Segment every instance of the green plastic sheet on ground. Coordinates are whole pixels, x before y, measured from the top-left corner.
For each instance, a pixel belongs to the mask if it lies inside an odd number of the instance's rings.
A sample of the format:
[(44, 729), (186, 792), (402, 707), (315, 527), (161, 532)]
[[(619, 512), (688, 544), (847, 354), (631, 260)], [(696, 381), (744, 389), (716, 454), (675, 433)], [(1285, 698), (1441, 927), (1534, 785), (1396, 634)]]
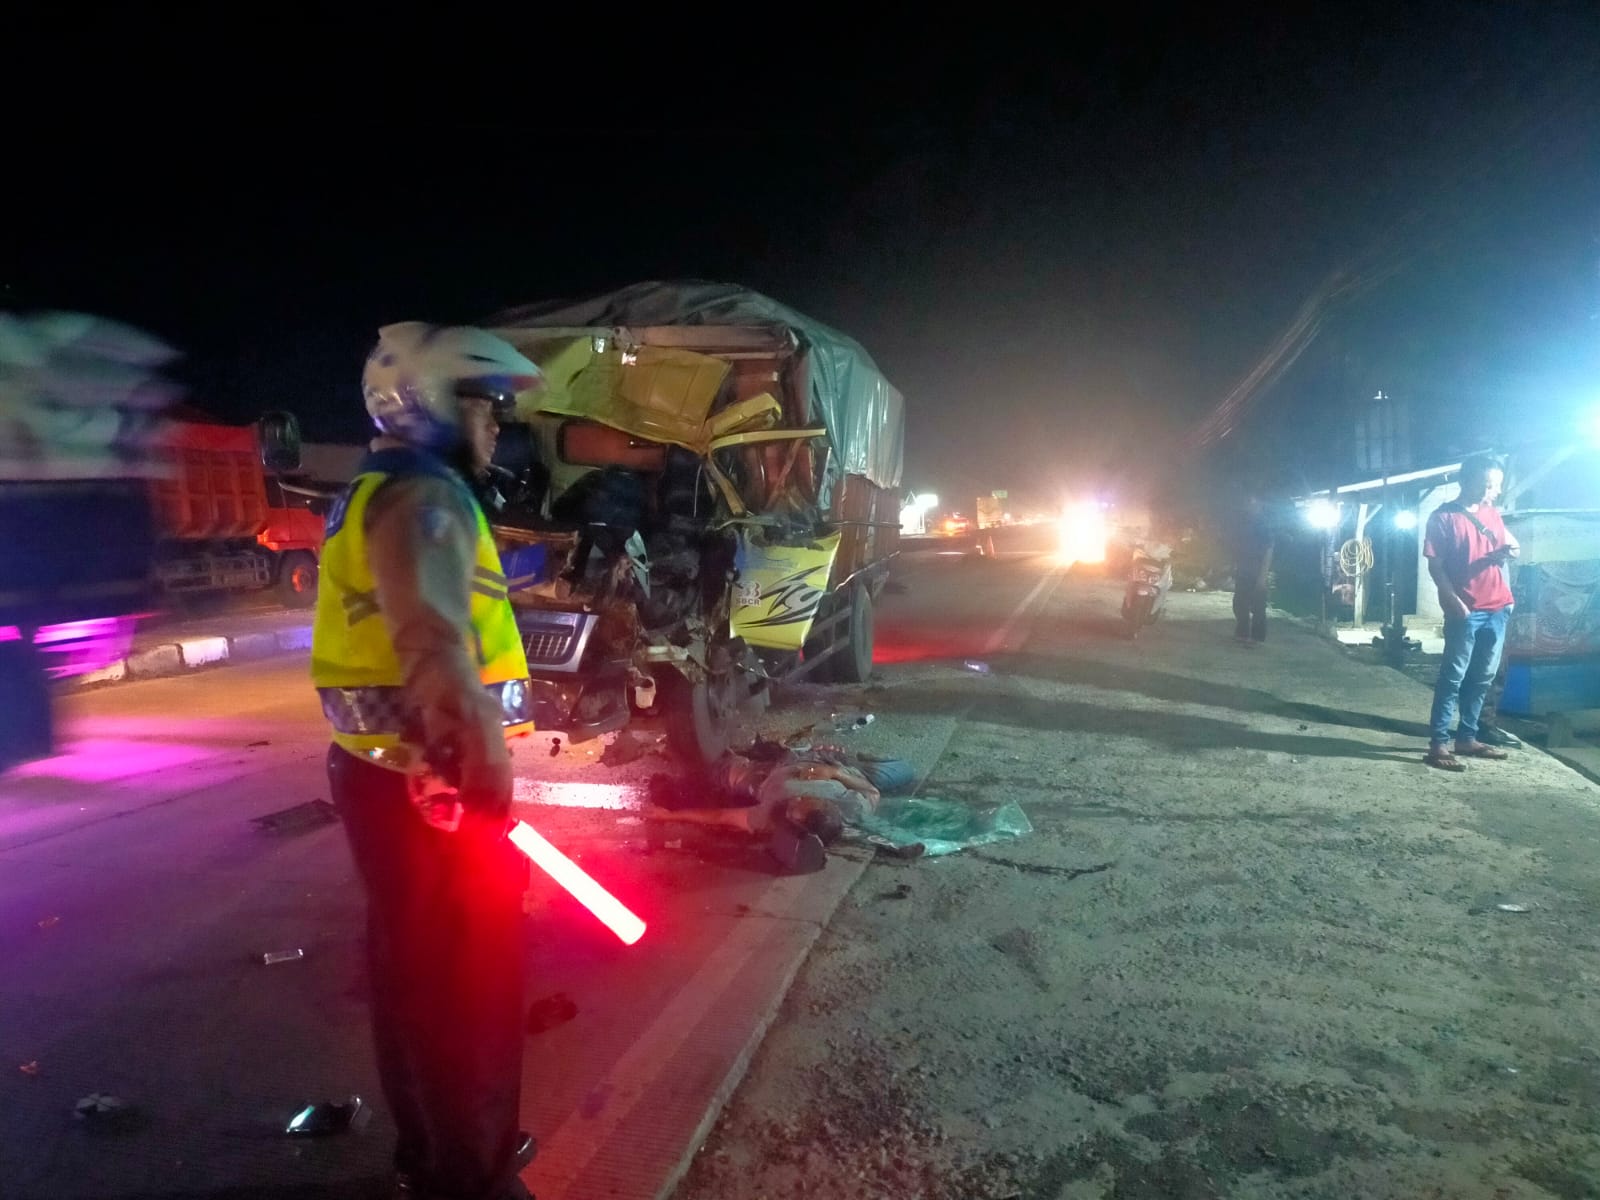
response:
[(850, 815), (850, 827), (870, 840), (880, 840), (896, 847), (923, 846), (923, 855), (929, 857), (943, 856), (965, 849), (1024, 836), (1034, 831), (1024, 811), (1014, 802), (978, 807), (959, 802), (930, 798), (885, 798), (874, 812), (863, 811)]

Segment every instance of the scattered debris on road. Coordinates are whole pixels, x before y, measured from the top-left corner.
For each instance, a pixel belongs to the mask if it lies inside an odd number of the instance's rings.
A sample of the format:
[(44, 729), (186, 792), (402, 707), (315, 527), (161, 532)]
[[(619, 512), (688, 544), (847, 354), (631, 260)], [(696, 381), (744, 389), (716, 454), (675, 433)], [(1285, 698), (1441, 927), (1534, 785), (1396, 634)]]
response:
[(371, 1120), (371, 1109), (366, 1106), (359, 1095), (350, 1095), (341, 1103), (329, 1102), (306, 1105), (290, 1119), (284, 1130), (286, 1134), (300, 1136), (323, 1136), (362, 1129)]
[(625, 766), (660, 750), (664, 744), (665, 739), (663, 734), (653, 731), (627, 729), (620, 732), (605, 749), (599, 759), (601, 765), (609, 767)]
[(534, 1035), (545, 1032), (574, 1019), (578, 1013), (577, 1004), (565, 993), (558, 992), (537, 1000), (530, 1006), (526, 1024), (527, 1034)]
[(1006, 858), (979, 853), (974, 853), (969, 856), (979, 861), (1000, 866), (1004, 866), (1023, 873), (1063, 877), (1069, 879), (1075, 879), (1082, 876), (1107, 872), (1115, 866), (1115, 862), (1106, 862), (1087, 867), (1061, 867), (1045, 864), (1026, 863)]
[(920, 843), (896, 844), (875, 835), (866, 835), (860, 839), (871, 847), (880, 855), (904, 861), (916, 860), (925, 854), (925, 847)]
[(822, 870), (826, 866), (827, 854), (826, 846), (817, 834), (797, 829), (783, 820), (772, 827), (768, 843), (768, 851), (790, 874), (807, 874)]
[(19, 1069), (23, 1074), (31, 1076), (37, 1076), (40, 1071), (40, 1066), (38, 1060), (33, 1060), (20, 1065)]
[(304, 949), (295, 949), (262, 953), (259, 957), (259, 961), (264, 965), (269, 966), (285, 962), (302, 960), (304, 956)]
[(1482, 899), (1467, 910), (1468, 915), (1481, 916), (1495, 913), (1516, 914), (1526, 914), (1535, 911), (1538, 906), (1532, 903), (1513, 899), (1500, 900), (1491, 897)]
[(252, 823), (264, 832), (275, 833), (296, 833), (338, 822), (338, 815), (335, 806), (329, 801), (319, 798), (252, 819)]
[(139, 1111), (120, 1098), (110, 1094), (92, 1093), (78, 1100), (73, 1111), (76, 1120), (99, 1132), (120, 1133), (132, 1131), (143, 1123)]

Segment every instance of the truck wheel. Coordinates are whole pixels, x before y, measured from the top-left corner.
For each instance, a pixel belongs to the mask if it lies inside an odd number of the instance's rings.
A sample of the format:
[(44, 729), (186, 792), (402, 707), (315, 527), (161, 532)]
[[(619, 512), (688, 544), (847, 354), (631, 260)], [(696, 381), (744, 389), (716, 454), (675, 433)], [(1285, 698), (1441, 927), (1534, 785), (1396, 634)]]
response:
[(314, 555), (305, 551), (294, 551), (284, 555), (280, 563), (275, 589), (280, 602), (287, 608), (310, 608), (316, 603), (318, 576), (318, 564)]
[(8, 714), (0, 724), (0, 772), (20, 763), (49, 756), (53, 749), (53, 717), (49, 686), (37, 654), (28, 642), (19, 640), (0, 644), (0, 710)]
[(670, 745), (681, 758), (692, 766), (711, 765), (729, 748), (737, 706), (732, 679), (714, 676), (693, 682), (673, 671), (665, 696), (667, 737)]
[(851, 590), (849, 602), (849, 615), (845, 631), (846, 647), (835, 656), (833, 677), (840, 683), (866, 683), (870, 678), (873, 661), (874, 639), (874, 608), (869, 588), (863, 583), (857, 583)]

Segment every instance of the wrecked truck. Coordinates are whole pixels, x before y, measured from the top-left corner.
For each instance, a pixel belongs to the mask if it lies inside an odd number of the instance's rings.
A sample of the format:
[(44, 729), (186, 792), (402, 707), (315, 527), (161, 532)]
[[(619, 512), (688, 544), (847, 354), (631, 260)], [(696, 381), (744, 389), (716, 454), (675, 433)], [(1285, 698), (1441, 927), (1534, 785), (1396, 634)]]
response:
[(796, 679), (849, 683), (867, 680), (873, 659), (873, 613), (898, 547), (904, 421), (902, 397), (857, 342), (754, 291), (731, 285), (690, 281), (643, 283), (583, 302), (532, 305), (499, 314), (485, 323), (539, 365), (547, 381), (503, 431), (495, 468), (502, 486), (490, 514), (530, 665), (535, 726), (579, 742), (622, 728), (640, 715), (662, 718), (672, 749), (690, 762), (711, 763), (726, 750), (739, 713), (765, 704), (772, 683)]

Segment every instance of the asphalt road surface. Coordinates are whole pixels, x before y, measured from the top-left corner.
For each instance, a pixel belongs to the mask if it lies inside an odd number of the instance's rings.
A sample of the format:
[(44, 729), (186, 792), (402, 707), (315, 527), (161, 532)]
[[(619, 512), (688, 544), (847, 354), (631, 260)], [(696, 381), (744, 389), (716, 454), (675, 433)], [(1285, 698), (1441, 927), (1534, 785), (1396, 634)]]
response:
[[(649, 922), (644, 940), (626, 949), (548, 883), (533, 889), (525, 1121), (542, 1146), (526, 1177), (541, 1199), (675, 1196), (682, 1200), (866, 1197), (978, 1200), (1191, 1197), (1571, 1200), (1600, 1193), (1600, 935), (1600, 787), (1535, 748), (1455, 777), (1422, 765), (1427, 690), (1278, 618), (1261, 649), (1233, 644), (1227, 595), (1185, 594), (1135, 643), (1122, 635), (1117, 582), (1031, 554), (941, 555), (930, 550), (903, 561), (878, 613), (878, 671), (867, 686), (788, 689), (749, 731), (825, 737), (914, 763), (919, 799), (951, 801), (980, 816), (1014, 803), (1028, 819), (1024, 835), (911, 863), (841, 846), (817, 875), (781, 877), (760, 845), (651, 825), (640, 817), (645, 782), (675, 768), (648, 727), (596, 746), (525, 745), (518, 753), (520, 811)], [(367, 1048), (359, 898), (337, 824), (268, 833), (255, 819), (321, 797), (322, 731), (299, 658), (105, 687), (69, 697), (65, 753), (0, 780), (0, 1106), (0, 1197), (382, 1196), (390, 1131)], [(363, 1132), (300, 1143), (279, 1132), (296, 1108), (356, 1092), (376, 1113)], [(127, 1101), (120, 1120), (76, 1121), (74, 1104), (95, 1092)], [(292, 947), (305, 958), (266, 968), (253, 956)]]
[[(365, 984), (359, 960), (360, 899), (337, 823), (317, 824), (326, 736), (301, 656), (100, 687), (62, 699), (63, 752), (0, 779), (0, 960), (7, 964), (0, 996), (0, 1197), (382, 1195), (390, 1134), (367, 1043)], [(762, 1035), (794, 972), (868, 856), (838, 857), (819, 875), (784, 879), (762, 847), (731, 838), (651, 839), (637, 815), (650, 774), (679, 771), (649, 728), (573, 748), (535, 739), (518, 749), (519, 810), (648, 920), (639, 946), (626, 949), (546, 881), (531, 892), (530, 1000), (539, 1002), (527, 1050), (526, 1124), (542, 1141), (528, 1180), (541, 1197), (664, 1194), (681, 1172)], [(903, 564), (877, 618), (886, 662), (932, 653), (987, 654), (1019, 642), (1054, 573), (1048, 561), (1023, 555), (1008, 563), (931, 555)], [(872, 689), (800, 686), (759, 720), (769, 734), (833, 724), (870, 711)], [(376, 1114), (361, 1133), (305, 1142), (282, 1135), (283, 1122), (305, 1103), (360, 1094)], [(851, 741), (931, 768), (954, 723), (941, 717), (895, 733), (870, 724)], [(229, 632), (293, 616), (223, 609), (182, 623), (187, 633)], [(77, 1120), (74, 1106), (90, 1094), (116, 1096), (126, 1107), (111, 1119)], [(268, 830), (258, 820), (297, 808), (313, 822)], [(264, 967), (260, 954), (301, 950), (304, 958)]]

